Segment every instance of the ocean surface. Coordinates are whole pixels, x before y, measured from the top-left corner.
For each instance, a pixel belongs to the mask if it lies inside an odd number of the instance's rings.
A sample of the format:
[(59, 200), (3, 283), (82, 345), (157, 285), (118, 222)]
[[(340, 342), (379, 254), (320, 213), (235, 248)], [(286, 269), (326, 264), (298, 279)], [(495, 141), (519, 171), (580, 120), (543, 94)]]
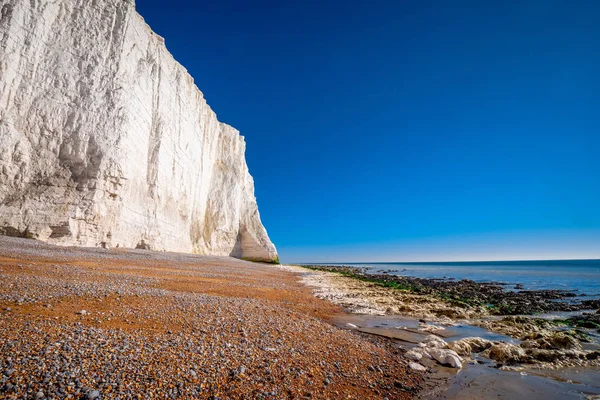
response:
[(464, 279), (469, 279), (480, 282), (499, 282), (507, 284), (507, 290), (511, 290), (516, 284), (522, 284), (525, 290), (556, 289), (573, 291), (582, 296), (600, 296), (600, 260), (548, 260), (544, 261), (505, 261), (483, 262), (442, 262), (420, 263), (356, 263), (326, 264), (330, 265), (341, 265), (363, 267), (374, 273), (380, 273), (384, 271), (399, 275), (428, 278)]

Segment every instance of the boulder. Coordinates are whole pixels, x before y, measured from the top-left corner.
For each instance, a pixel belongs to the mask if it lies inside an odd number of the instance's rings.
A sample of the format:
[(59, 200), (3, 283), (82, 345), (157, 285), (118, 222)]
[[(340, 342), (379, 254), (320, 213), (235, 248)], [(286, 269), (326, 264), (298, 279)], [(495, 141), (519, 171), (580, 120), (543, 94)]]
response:
[(437, 348), (429, 351), (429, 353), (433, 359), (444, 365), (448, 365), (455, 368), (462, 368), (463, 359), (454, 351), (449, 349), (441, 349)]
[(525, 340), (520, 343), (520, 347), (526, 349), (530, 349), (539, 348), (540, 346), (540, 345), (537, 341), (533, 340)]
[(468, 337), (452, 342), (448, 343), (447, 347), (460, 355), (468, 356), (472, 353), (479, 353), (487, 349), (492, 346), (492, 342), (488, 340), (478, 337)]
[[(538, 332), (534, 335), (528, 335), (527, 339), (524, 343), (531, 348), (536, 347), (542, 349), (556, 350), (563, 349), (570, 349), (581, 350), (582, 347), (578, 340), (571, 335), (563, 332), (549, 332), (546, 331), (542, 332)], [(530, 342), (535, 342), (538, 346), (535, 346)], [(527, 348), (522, 344), (521, 347)]]
[(561, 332), (555, 332), (546, 338), (549, 343), (556, 349), (574, 349), (578, 350), (582, 349), (582, 347), (578, 340), (571, 336)]
[(485, 356), (495, 361), (502, 363), (516, 363), (524, 361), (526, 359), (526, 355), (525, 350), (520, 347), (513, 344), (507, 343), (498, 343), (493, 345), (483, 353)]
[(590, 359), (588, 357), (591, 352), (587, 352), (576, 350), (566, 350), (544, 349), (528, 349), (527, 354), (534, 360), (544, 362), (555, 362), (559, 360), (580, 359)]
[(429, 348), (445, 348), (447, 344), (443, 339), (435, 335), (428, 335), (423, 342), (420, 343), (419, 346)]
[(419, 350), (421, 349), (411, 349), (404, 354), (405, 357), (411, 360), (418, 361), (422, 359), (423, 357), (422, 351)]
[(413, 370), (425, 372), (423, 371), (427, 371), (427, 368), (424, 366), (418, 363), (414, 362), (410, 362), (409, 364), (409, 368), (410, 368)]

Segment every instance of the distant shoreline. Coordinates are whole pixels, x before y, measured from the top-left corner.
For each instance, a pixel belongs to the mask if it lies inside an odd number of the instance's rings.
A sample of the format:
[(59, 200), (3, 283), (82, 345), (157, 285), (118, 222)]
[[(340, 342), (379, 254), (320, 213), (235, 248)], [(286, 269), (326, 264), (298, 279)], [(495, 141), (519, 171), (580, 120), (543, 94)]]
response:
[(311, 262), (301, 263), (293, 263), (293, 265), (389, 265), (420, 265), (424, 264), (435, 265), (459, 265), (463, 264), (482, 265), (499, 265), (509, 263), (529, 263), (533, 265), (535, 264), (554, 263), (577, 263), (581, 262), (585, 263), (590, 262), (600, 262), (600, 258), (593, 258), (589, 259), (534, 259), (520, 260), (516, 259), (512, 260), (487, 260), (465, 261), (405, 261), (365, 262), (319, 262), (315, 263)]

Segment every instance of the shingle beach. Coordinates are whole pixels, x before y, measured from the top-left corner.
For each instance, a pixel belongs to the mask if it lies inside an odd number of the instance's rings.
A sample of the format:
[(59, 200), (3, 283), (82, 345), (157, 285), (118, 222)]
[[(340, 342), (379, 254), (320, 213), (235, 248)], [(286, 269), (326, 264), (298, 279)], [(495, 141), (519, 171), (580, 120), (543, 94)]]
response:
[(13, 399), (135, 399), (156, 398), (261, 399), (304, 398), (332, 399), (385, 398), (391, 399), (408, 398), (421, 386), (422, 377), (409, 369), (399, 350), (388, 341), (338, 328), (327, 321), (341, 309), (328, 302), (315, 298), (294, 273), (276, 267), (228, 258), (132, 250), (115, 250), (55, 247), (31, 240), (0, 237), (0, 398)]

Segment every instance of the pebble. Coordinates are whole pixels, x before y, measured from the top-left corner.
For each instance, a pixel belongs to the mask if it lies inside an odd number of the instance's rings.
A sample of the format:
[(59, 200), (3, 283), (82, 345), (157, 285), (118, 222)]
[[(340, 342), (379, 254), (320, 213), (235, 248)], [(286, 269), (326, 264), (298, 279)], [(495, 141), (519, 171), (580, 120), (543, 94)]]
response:
[(411, 370), (422, 371), (427, 371), (427, 368), (424, 366), (418, 363), (414, 362), (410, 362), (409, 364), (409, 368), (413, 369)]
[[(398, 359), (398, 350), (385, 339), (354, 334), (351, 330), (337, 328), (320, 319), (335, 309), (327, 303), (317, 299), (289, 272), (225, 257), (200, 257), (186, 254), (164, 253), (130, 254), (127, 250), (97, 254), (94, 249), (58, 248), (32, 241), (20, 242), (11, 249), (4, 241), (13, 239), (0, 237), (0, 310), (21, 301), (28, 306), (26, 313), (0, 313), (0, 380), (1, 398), (70, 399), (203, 398), (304, 398), (309, 394), (314, 398), (365, 397), (365, 368), (381, 365), (386, 374), (378, 374), (372, 388), (394, 398), (402, 398), (401, 390), (393, 386), (395, 379), (415, 388), (422, 384), (422, 374), (414, 372)], [(19, 273), (3, 274), (8, 259), (33, 257), (44, 259), (42, 263), (35, 262)], [(91, 314), (99, 319), (77, 317)], [(206, 289), (212, 294), (198, 293)]]

